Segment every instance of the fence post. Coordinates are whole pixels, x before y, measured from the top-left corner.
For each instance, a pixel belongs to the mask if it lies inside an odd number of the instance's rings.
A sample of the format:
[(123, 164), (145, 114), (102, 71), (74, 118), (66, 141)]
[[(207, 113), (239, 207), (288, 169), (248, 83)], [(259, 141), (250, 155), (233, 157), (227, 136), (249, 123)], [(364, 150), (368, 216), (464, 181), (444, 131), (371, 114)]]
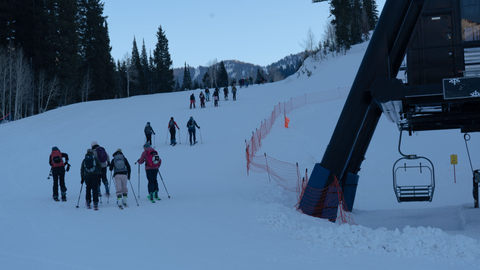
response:
[(271, 182), (269, 169), (267, 159), (266, 153), (264, 153), (265, 160), (267, 171), (267, 173), (269, 178), (269, 182)]

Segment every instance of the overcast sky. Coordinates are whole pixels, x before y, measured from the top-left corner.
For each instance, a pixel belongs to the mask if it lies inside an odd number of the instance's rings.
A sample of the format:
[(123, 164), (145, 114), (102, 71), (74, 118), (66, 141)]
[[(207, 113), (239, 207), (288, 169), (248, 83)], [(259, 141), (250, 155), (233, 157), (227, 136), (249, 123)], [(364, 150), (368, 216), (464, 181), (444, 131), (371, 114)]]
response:
[[(108, 16), (108, 24), (113, 57), (115, 61), (124, 58), (126, 53), (131, 54), (134, 36), (140, 53), (144, 39), (147, 53), (153, 52), (157, 41), (156, 35), (159, 25), (163, 29), (169, 42), (169, 50), (173, 63), (174, 68), (183, 67), (185, 63), (193, 67), (206, 66), (210, 61), (235, 60), (265, 66), (281, 59), (288, 55), (297, 53), (303, 50), (302, 46), (307, 37), (307, 33), (310, 27), (318, 42), (322, 39), (324, 28), (329, 16), (329, 3), (325, 2), (313, 4), (311, 0), (245, 0), (241, 1), (219, 0), (192, 0), (174, 1), (140, 0), (135, 1), (125, 0), (104, 0), (104, 16)], [(386, 0), (376, 0), (380, 12)]]

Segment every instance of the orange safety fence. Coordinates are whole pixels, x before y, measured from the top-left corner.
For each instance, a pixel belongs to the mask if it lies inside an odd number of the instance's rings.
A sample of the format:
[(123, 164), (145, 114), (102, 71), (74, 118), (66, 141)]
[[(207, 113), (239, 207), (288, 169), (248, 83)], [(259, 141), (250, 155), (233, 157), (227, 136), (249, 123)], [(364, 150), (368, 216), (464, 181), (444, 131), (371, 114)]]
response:
[[(268, 172), (269, 179), (273, 179), (276, 183), (284, 188), (297, 194), (297, 210), (302, 212), (298, 207), (302, 198), (306, 188), (311, 188), (307, 186), (308, 181), (308, 177), (306, 173), (303, 179), (299, 171), (298, 164), (292, 164), (275, 159), (264, 154), (263, 156), (255, 156), (256, 152), (261, 148), (262, 140), (265, 139), (270, 132), (277, 118), (283, 113), (286, 120), (286, 114), (304, 105), (328, 101), (346, 97), (350, 88), (344, 87), (322, 92), (304, 95), (276, 105), (269, 118), (262, 122), (261, 127), (254, 132), (250, 141), (246, 141), (247, 175), (251, 171), (259, 173)], [(320, 217), (327, 218), (332, 221), (337, 221), (341, 224), (355, 224), (351, 215), (347, 210), (341, 189), (336, 178), (334, 183), (325, 189), (312, 191), (308, 194), (317, 194), (318, 197), (322, 196), (327, 199), (321, 208), (315, 209), (311, 209), (310, 215)], [(288, 128), (288, 123), (284, 125)]]

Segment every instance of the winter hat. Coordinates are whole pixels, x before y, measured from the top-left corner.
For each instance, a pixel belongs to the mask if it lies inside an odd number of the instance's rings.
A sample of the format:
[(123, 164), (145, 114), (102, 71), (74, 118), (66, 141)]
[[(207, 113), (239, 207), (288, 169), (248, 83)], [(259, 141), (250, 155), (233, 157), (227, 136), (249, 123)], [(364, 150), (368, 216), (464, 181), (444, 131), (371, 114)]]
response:
[(52, 146), (52, 151), (59, 150), (59, 148), (55, 146), (53, 148)]
[(117, 152), (121, 152), (123, 151), (119, 148), (118, 150), (117, 148)]
[(151, 146), (148, 142), (144, 144), (143, 147), (145, 148), (149, 148)]
[(98, 145), (98, 143), (96, 141), (92, 141), (91, 146), (92, 147), (96, 145)]
[(93, 149), (87, 149), (87, 153), (94, 153)]
[(147, 125), (150, 125), (150, 122), (147, 122)]

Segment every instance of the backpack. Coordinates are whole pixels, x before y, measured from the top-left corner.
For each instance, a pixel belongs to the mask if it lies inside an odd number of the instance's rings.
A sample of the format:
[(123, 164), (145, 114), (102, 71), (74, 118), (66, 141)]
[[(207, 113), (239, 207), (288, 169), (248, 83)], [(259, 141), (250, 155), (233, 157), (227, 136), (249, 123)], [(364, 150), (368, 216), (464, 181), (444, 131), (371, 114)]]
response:
[(115, 155), (113, 163), (114, 163), (115, 174), (116, 173), (123, 173), (127, 172), (127, 168), (125, 163), (125, 159), (123, 155), (124, 154), (118, 154), (116, 155)]
[(99, 147), (96, 148), (97, 156), (97, 157), (101, 163), (103, 163), (107, 161), (107, 156), (106, 152), (104, 148), (99, 146)]
[(51, 155), (52, 163), (52, 167), (60, 167), (64, 166), (64, 165), (61, 152), (58, 150), (54, 150)]
[(147, 165), (153, 167), (158, 166), (156, 165), (160, 166), (161, 160), (158, 154), (155, 150), (153, 150), (147, 153)]
[(91, 155), (86, 155), (84, 161), (84, 170), (86, 174), (93, 174), (97, 172), (98, 172), (97, 165), (95, 159), (95, 157), (92, 153)]
[(195, 128), (195, 124), (193, 123), (195, 123), (193, 119), (190, 119), (188, 122), (188, 128), (190, 129), (194, 129)]

